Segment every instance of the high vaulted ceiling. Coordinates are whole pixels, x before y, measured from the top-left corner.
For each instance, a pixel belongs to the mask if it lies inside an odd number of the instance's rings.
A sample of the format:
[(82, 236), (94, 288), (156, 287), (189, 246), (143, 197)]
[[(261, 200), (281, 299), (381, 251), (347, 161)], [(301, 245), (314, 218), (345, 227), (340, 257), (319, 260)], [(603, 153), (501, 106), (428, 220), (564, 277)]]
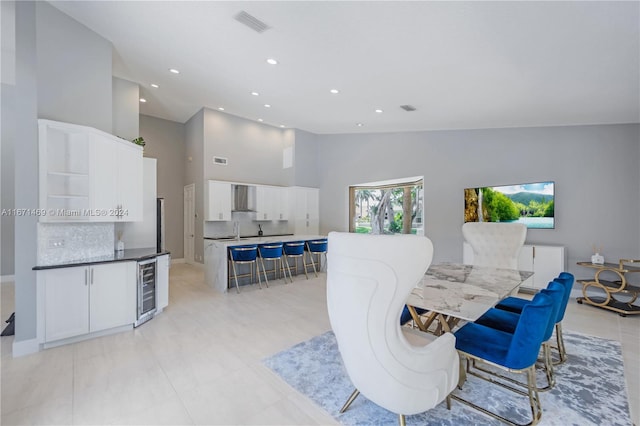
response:
[[(77, 1), (51, 3), (113, 43), (113, 75), (139, 83), (145, 103), (140, 105), (141, 113), (184, 123), (203, 106), (252, 120), (263, 119), (265, 124), (298, 128), (315, 133), (363, 133), (443, 129), (517, 127), (640, 122), (640, 8), (638, 2), (541, 2), (537, 1), (489, 2), (336, 2), (293, 2)], [(242, 10), (271, 26), (261, 34), (233, 19)], [(266, 58), (277, 58), (279, 65), (267, 65)], [(409, 113), (399, 107), (408, 104), (417, 108)], [(181, 74), (169, 74), (168, 68), (177, 68)]]

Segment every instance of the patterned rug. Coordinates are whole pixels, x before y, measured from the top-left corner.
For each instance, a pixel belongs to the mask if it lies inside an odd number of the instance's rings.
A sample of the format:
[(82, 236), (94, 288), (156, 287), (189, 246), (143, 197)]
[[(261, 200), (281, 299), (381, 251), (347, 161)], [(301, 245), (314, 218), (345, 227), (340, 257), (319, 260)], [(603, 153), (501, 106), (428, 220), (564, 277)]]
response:
[[(631, 425), (623, 367), (620, 342), (565, 331), (565, 344), (569, 356), (566, 362), (556, 368), (556, 385), (551, 391), (540, 393), (543, 413), (540, 425)], [(396, 415), (374, 404), (360, 395), (345, 413), (339, 415), (339, 410), (354, 389), (344, 369), (333, 332), (327, 332), (270, 357), (262, 361), (291, 386), (308, 397), (344, 425), (398, 425)], [(527, 422), (530, 413), (527, 399), (470, 375), (462, 390), (453, 391), (457, 395), (521, 423)], [(447, 410), (444, 402), (428, 412), (406, 417), (408, 425), (474, 425), (503, 424), (459, 402), (452, 400), (452, 410)], [(541, 372), (537, 379), (539, 384), (546, 383)]]

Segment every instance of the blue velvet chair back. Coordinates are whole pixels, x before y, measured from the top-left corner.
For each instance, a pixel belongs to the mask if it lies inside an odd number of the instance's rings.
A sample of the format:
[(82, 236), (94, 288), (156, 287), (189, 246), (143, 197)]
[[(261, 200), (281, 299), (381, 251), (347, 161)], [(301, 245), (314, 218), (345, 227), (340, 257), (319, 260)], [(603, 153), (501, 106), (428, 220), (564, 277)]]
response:
[(282, 257), (283, 249), (283, 243), (279, 242), (275, 243), (268, 243), (257, 246), (261, 257), (265, 259), (278, 259)]
[(328, 241), (325, 239), (321, 239), (323, 240), (311, 240), (307, 241), (308, 248), (310, 252), (317, 253), (323, 253), (327, 252), (328, 245)]
[(565, 272), (561, 272), (559, 277), (554, 280), (563, 284), (565, 293), (563, 298), (563, 302), (560, 307), (556, 320), (556, 324), (563, 320), (568, 302), (575, 279), (571, 273)]
[(304, 251), (304, 247), (305, 245), (303, 241), (294, 241), (290, 242), (286, 242), (283, 247), (284, 249), (284, 253), (289, 256), (298, 256), (303, 255)]
[(553, 301), (551, 297), (541, 292), (539, 292), (530, 303), (524, 306), (505, 359), (505, 367), (513, 369), (523, 369), (531, 366), (536, 362), (545, 333), (552, 313), (553, 305)]
[(553, 333), (558, 315), (558, 313), (564, 300), (565, 289), (565, 285), (554, 280), (548, 284), (547, 288), (541, 290), (541, 293), (548, 295), (553, 300), (553, 304), (551, 312), (545, 333), (543, 338), (543, 342), (544, 342), (550, 339)]
[(257, 257), (257, 245), (247, 245), (243, 246), (238, 246), (230, 247), (229, 250), (233, 261), (238, 262), (248, 262), (255, 261)]

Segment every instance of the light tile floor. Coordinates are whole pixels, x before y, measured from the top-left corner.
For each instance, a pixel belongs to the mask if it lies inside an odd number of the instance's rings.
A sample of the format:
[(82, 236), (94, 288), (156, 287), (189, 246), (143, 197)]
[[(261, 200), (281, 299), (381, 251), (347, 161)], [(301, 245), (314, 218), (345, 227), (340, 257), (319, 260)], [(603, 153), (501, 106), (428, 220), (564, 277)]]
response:
[[(302, 275), (286, 286), (282, 281), (271, 282), (270, 288), (259, 290), (256, 285), (241, 289), (241, 293), (217, 294), (205, 285), (202, 268), (181, 264), (172, 265), (170, 276), (170, 306), (162, 313), (136, 330), (51, 349), (15, 359), (11, 355), (12, 337), (1, 337), (1, 421), (2, 425), (23, 424), (166, 424), (170, 425), (195, 424), (218, 425), (228, 424), (293, 425), (337, 424), (333, 418), (286, 384), (262, 364), (261, 359), (331, 329), (326, 312), (325, 275), (307, 281)], [(564, 323), (564, 329), (622, 341), (632, 419), (640, 426), (640, 317), (621, 318), (616, 314), (577, 304), (571, 300)], [(2, 283), (1, 318), (5, 319), (13, 309), (13, 283)]]

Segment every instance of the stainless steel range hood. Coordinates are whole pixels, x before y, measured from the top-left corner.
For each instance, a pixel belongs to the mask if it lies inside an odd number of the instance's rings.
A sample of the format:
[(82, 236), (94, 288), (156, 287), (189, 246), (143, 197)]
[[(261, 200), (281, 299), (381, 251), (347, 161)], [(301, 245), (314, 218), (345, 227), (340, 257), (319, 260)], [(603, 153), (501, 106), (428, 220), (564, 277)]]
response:
[(247, 185), (236, 184), (234, 187), (234, 203), (232, 211), (239, 212), (255, 212), (255, 187)]

